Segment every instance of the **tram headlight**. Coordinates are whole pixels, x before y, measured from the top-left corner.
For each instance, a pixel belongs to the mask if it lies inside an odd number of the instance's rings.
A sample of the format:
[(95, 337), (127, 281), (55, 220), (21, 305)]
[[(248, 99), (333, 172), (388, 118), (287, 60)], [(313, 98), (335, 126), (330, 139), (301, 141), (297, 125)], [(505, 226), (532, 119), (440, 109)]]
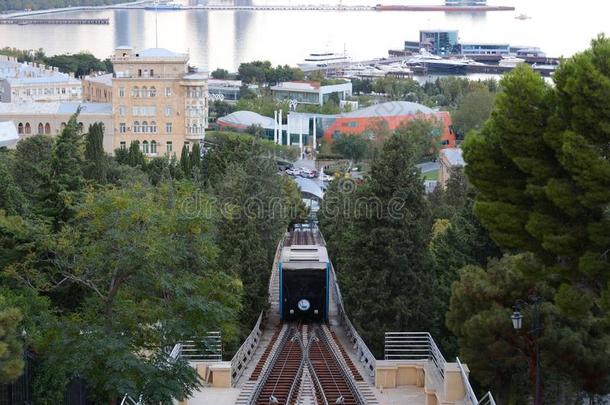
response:
[(304, 312), (310, 309), (310, 302), (306, 299), (301, 299), (298, 303), (298, 309)]

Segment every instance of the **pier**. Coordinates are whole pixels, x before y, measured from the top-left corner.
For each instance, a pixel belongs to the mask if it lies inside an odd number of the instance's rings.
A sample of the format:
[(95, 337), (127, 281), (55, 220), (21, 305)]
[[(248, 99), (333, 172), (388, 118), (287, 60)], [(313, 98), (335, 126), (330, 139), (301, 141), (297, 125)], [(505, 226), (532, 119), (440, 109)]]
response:
[(109, 19), (107, 18), (76, 19), (70, 18), (0, 18), (0, 24), (23, 25), (28, 25), (32, 24), (37, 25), (109, 25)]

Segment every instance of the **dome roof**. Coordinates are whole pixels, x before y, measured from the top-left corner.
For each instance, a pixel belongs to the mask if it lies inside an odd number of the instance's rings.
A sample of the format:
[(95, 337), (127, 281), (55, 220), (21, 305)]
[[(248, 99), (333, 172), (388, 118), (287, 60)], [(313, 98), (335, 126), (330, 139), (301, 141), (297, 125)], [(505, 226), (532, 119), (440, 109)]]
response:
[(430, 114), (436, 112), (430, 108), (420, 104), (406, 101), (392, 101), (390, 102), (377, 104), (361, 109), (341, 115), (343, 117), (362, 118), (395, 116), (414, 115), (419, 113), (424, 114)]
[(263, 128), (268, 129), (274, 129), (274, 120), (269, 117), (263, 116), (257, 113), (249, 111), (242, 111), (244, 110), (234, 112), (224, 117), (219, 118), (218, 121), (224, 124), (243, 127), (248, 127), (252, 125), (259, 125)]

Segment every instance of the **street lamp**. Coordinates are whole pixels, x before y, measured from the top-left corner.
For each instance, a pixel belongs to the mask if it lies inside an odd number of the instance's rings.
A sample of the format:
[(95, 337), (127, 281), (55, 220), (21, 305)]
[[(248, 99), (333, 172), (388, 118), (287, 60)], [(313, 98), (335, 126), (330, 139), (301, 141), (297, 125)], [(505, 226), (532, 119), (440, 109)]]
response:
[(515, 310), (511, 316), (512, 324), (513, 324), (513, 328), (517, 331), (521, 330), (523, 317), (520, 311), (516, 308), (515, 309)]
[[(514, 307), (514, 311), (510, 317), (514, 330), (524, 338), (527, 353), (529, 357), (528, 361), (530, 370), (530, 377), (532, 381), (534, 398), (534, 405), (542, 405), (541, 376), (539, 340), (541, 330), (540, 323), (540, 297), (535, 294), (531, 294), (527, 301), (523, 300), (517, 300)], [(531, 307), (533, 311), (532, 328), (530, 331), (522, 332), (523, 320), (523, 316), (520, 309), (527, 306)]]

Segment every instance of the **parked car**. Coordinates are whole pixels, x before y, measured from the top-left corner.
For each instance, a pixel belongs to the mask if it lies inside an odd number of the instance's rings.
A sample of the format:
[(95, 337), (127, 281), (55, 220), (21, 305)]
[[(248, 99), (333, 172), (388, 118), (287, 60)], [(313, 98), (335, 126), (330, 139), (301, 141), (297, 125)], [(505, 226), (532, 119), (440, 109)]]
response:
[(287, 175), (298, 176), (302, 173), (301, 172), (299, 169), (295, 168), (290, 168), (286, 170)]

